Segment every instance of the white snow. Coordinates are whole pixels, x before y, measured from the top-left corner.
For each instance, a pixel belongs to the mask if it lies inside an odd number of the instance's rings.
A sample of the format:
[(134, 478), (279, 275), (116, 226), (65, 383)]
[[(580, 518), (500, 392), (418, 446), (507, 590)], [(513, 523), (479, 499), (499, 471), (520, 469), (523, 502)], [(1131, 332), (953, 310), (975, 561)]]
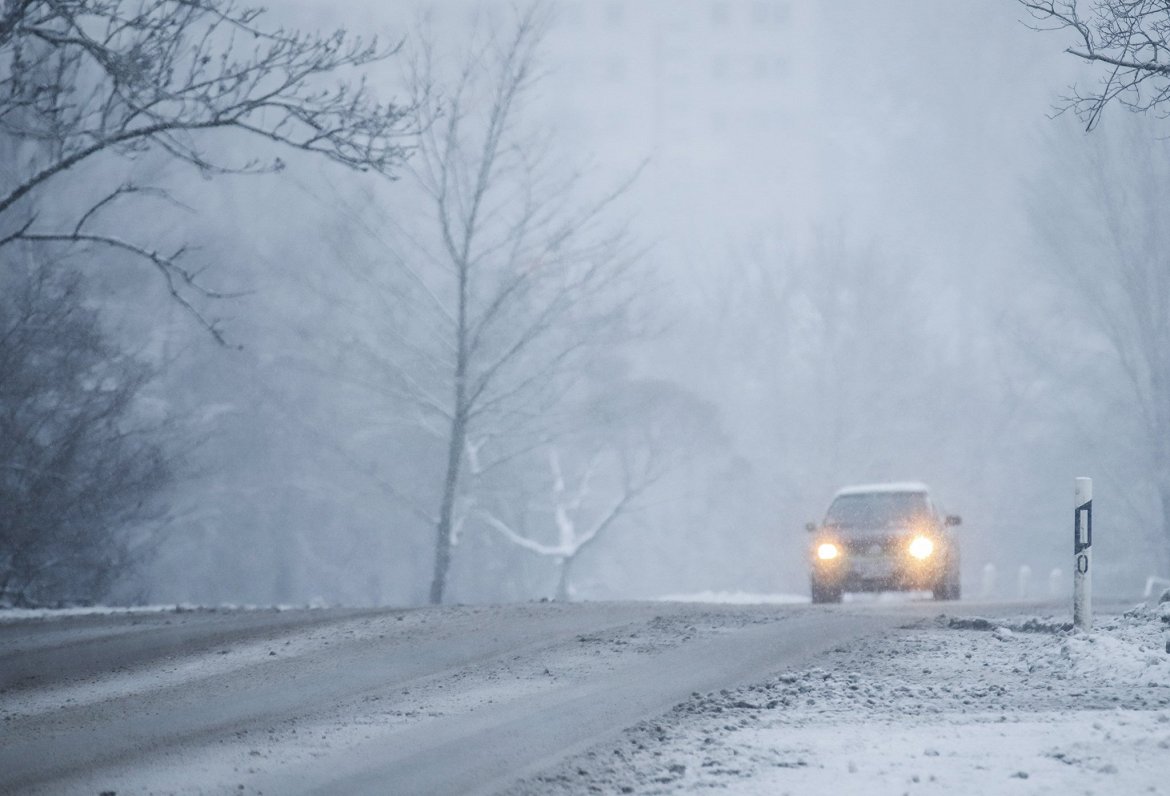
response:
[[(815, 659), (805, 668), (786, 670), (743, 688), (695, 694), (666, 715), (643, 723), (507, 791), (519, 794), (677, 794), (715, 790), (732, 794), (1164, 794), (1170, 796), (1170, 614), (1169, 605), (1140, 606), (1121, 615), (1099, 614), (1093, 633), (1074, 632), (1067, 617), (1023, 616), (985, 618), (926, 614), (917, 606), (907, 606), (905, 625), (892, 633), (847, 643)], [(290, 765), (303, 765), (395, 732), (426, 732), (433, 722), (547, 692), (684, 644), (692, 635), (717, 636), (736, 623), (783, 622), (792, 613), (889, 612), (882, 597), (873, 604), (789, 609), (687, 609), (681, 606), (648, 606), (634, 626), (623, 616), (606, 620), (611, 625), (557, 642), (525, 641), (521, 648), (456, 667), (439, 666), (429, 675), (348, 697), (322, 712), (279, 723), (251, 736), (167, 752), (149, 764), (81, 774), (55, 792), (225, 792)], [(11, 722), (133, 696), (198, 693), (202, 687), (240, 677), (269, 678), (271, 662), (327, 660), (351, 651), (460, 637), (472, 628), (533, 621), (577, 607), (552, 603), (505, 608), (457, 607), (335, 622), (300, 633), (282, 631), (231, 644), (230, 655), (217, 650), (41, 688), (20, 690), (0, 696), (0, 716)], [(673, 601), (739, 605), (807, 602), (799, 595), (710, 591), (662, 598)], [(593, 609), (603, 619), (609, 610), (601, 604)]]
[(105, 606), (101, 605), (63, 608), (39, 608), (35, 609), (17, 608), (0, 608), (0, 622), (9, 622), (27, 620), (59, 619), (86, 616), (119, 615), (142, 615), (196, 610), (195, 606), (169, 604), (126, 607)]
[[(801, 728), (799, 734), (772, 730), (746, 731), (737, 738), (737, 759), (746, 761), (752, 774), (743, 780), (732, 777), (726, 792), (739, 794), (824, 793), (864, 796), (872, 794), (934, 793), (982, 795), (991, 793), (1014, 794), (1073, 793), (1123, 794), (1166, 793), (1166, 773), (1170, 768), (1170, 726), (1167, 715), (1118, 710), (1101, 716), (1090, 710), (1021, 718), (993, 714), (969, 716), (965, 721), (931, 720), (922, 721), (864, 720), (850, 725), (846, 731), (835, 721), (812, 723)], [(707, 780), (701, 760), (689, 783), (697, 789)]]
[(324, 602), (314, 602), (304, 606), (278, 605), (269, 606), (226, 604), (218, 606), (205, 606), (187, 603), (133, 606), (109, 606), (101, 605), (58, 608), (39, 608), (33, 609), (0, 607), (0, 623), (30, 620), (47, 620), (97, 616), (143, 615), (208, 611), (283, 611), (313, 609), (320, 609), (328, 607)]
[(1022, 616), (1004, 620), (938, 618), (922, 621), (894, 635), (834, 650), (813, 668), (781, 673), (770, 681), (732, 691), (696, 695), (668, 717), (633, 728), (616, 746), (595, 749), (525, 784), (522, 793), (607, 793), (668, 794), (713, 791), (750, 796), (790, 794), (1170, 794), (1170, 620), (1166, 606), (1140, 606), (1122, 616), (1100, 617), (1093, 633), (1074, 632), (1067, 620)]

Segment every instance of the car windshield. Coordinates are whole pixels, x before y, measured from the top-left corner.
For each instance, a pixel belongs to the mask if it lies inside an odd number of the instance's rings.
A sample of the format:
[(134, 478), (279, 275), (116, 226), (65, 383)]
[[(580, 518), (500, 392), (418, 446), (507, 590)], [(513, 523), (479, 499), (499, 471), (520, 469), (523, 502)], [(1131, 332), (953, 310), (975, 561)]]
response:
[(926, 494), (921, 492), (890, 492), (886, 493), (864, 493), (841, 495), (834, 500), (826, 516), (826, 524), (847, 528), (874, 528), (901, 525), (929, 516), (930, 510)]

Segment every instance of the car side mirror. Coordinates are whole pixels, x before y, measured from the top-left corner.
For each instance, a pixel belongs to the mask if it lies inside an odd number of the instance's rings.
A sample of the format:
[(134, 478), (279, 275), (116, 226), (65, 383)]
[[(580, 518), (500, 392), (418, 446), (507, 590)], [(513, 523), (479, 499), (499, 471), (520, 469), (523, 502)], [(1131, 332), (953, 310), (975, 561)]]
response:
[(945, 521), (946, 526), (958, 526), (962, 524), (962, 520), (960, 516), (956, 515), (947, 515)]
[(805, 530), (810, 533), (815, 532), (817, 528), (817, 524), (814, 522), (809, 522), (805, 524)]

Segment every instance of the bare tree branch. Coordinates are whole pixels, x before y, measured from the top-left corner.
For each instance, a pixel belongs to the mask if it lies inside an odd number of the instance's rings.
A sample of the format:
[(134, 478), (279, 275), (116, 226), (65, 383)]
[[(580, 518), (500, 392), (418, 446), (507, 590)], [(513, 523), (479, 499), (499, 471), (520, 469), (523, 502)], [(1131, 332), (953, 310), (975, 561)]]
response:
[[(1108, 67), (1096, 90), (1086, 93), (1074, 86), (1071, 94), (1063, 98), (1058, 111), (1073, 110), (1090, 131), (1097, 126), (1106, 107), (1115, 101), (1135, 112), (1154, 112), (1161, 116), (1167, 115), (1170, 99), (1170, 7), (1164, 0), (1100, 0), (1083, 4), (1081, 0), (1019, 0), (1033, 18), (1037, 31), (1070, 30), (1078, 42), (1066, 48), (1066, 52), (1086, 62)], [(1081, 15), (1082, 4), (1088, 6), (1088, 17)]]
[(130, 242), (111, 236), (82, 233), (52, 234), (24, 232), (14, 239), (34, 243), (95, 244), (132, 254), (151, 263), (163, 277), (169, 294), (181, 306), (222, 345), (229, 345), (215, 321), (208, 318), (193, 305), (180, 290), (180, 285), (195, 289), (199, 293), (209, 298), (228, 298), (240, 295), (220, 292), (203, 287), (197, 280), (197, 274), (179, 265), (178, 261), (185, 251), (181, 249), (170, 255), (163, 255)]
[(379, 102), (371, 95), (362, 72), (396, 54), (400, 45), (362, 39), (339, 31), (326, 35), (262, 28), (262, 10), (237, 6), (232, 0), (9, 0), (0, 15), (0, 135), (31, 146), (0, 187), (0, 249), (18, 243), (101, 244), (150, 261), (164, 273), (172, 296), (222, 343), (223, 336), (182, 293), (187, 288), (204, 297), (223, 295), (200, 287), (170, 259), (151, 254), (151, 244), (131, 240), (125, 232), (82, 235), (100, 212), (129, 195), (164, 197), (148, 188), (126, 185), (90, 201), (73, 221), (53, 220), (62, 226), (32, 234), (27, 218), (50, 191), (76, 194), (84, 204), (88, 192), (76, 175), (80, 167), (98, 159), (128, 161), (154, 149), (209, 174), (269, 172), (283, 168), (280, 157), (233, 162), (230, 148), (219, 145), (213, 134), (235, 130), (258, 142), (318, 155), (348, 168), (395, 177), (409, 154), (411, 108)]

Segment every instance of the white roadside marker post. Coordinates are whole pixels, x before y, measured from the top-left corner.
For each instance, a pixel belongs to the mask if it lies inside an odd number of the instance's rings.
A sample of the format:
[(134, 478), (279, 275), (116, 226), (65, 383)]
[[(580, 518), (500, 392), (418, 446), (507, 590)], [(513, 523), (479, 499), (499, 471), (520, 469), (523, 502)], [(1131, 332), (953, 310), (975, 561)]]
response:
[(1092, 627), (1091, 584), (1092, 506), (1092, 478), (1079, 477), (1075, 479), (1074, 548), (1074, 576), (1073, 621), (1076, 628), (1087, 631)]

